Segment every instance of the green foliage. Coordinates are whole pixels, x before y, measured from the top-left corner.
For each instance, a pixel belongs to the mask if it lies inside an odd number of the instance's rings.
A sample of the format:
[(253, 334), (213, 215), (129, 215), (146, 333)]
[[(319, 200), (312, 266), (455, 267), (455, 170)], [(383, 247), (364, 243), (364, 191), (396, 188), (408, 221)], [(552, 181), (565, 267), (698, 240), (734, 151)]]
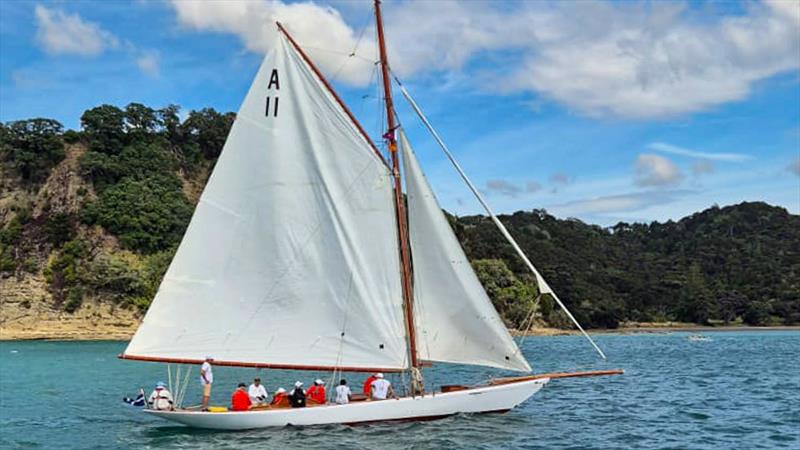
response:
[(72, 239), (75, 233), (74, 220), (70, 214), (64, 213), (56, 213), (45, 217), (44, 228), (47, 241), (53, 245), (58, 246)]
[(139, 180), (156, 175), (173, 178), (176, 166), (174, 157), (156, 143), (137, 142), (126, 147), (117, 155), (112, 155), (91, 151), (85, 153), (81, 158), (80, 162), (83, 172), (94, 184), (98, 191), (102, 191), (106, 188), (128, 177)]
[[(584, 325), (591, 327), (613, 327), (623, 321), (668, 321), (681, 320), (700, 323), (744, 321), (753, 324), (773, 323), (778, 316), (785, 324), (800, 323), (800, 216), (790, 215), (785, 209), (754, 202), (719, 208), (712, 208), (675, 222), (640, 224), (620, 223), (607, 229), (573, 220), (560, 220), (541, 210), (519, 212), (501, 219), (561, 298)], [(526, 276), (528, 271), (489, 220), (482, 216), (460, 217), (453, 226), (471, 260), (502, 259), (515, 275)], [(507, 275), (500, 274), (498, 280), (506, 279)]]
[(501, 315), (511, 325), (517, 328), (521, 327), (523, 323), (533, 311), (534, 302), (538, 292), (534, 284), (522, 281), (509, 269), (503, 260), (497, 259), (481, 259), (472, 261), (472, 265), (478, 277), (495, 307)]
[(38, 118), (34, 119), (10, 122), (0, 128), (0, 160), (8, 161), (25, 182), (36, 183), (43, 181), (48, 175), (50, 169), (61, 161), (65, 156), (65, 152), (61, 137), (63, 127), (57, 120)]
[(125, 113), (120, 109), (111, 105), (102, 105), (85, 111), (81, 118), (81, 122), (85, 135), (89, 141), (91, 150), (108, 155), (115, 155), (122, 151), (128, 140), (125, 131)]
[(219, 156), (235, 117), (233, 113), (220, 114), (212, 108), (205, 108), (199, 111), (192, 111), (183, 125), (185, 132), (189, 137), (189, 141), (196, 144), (204, 157), (207, 159), (215, 159)]
[(139, 180), (129, 177), (102, 192), (98, 200), (85, 206), (82, 219), (89, 224), (98, 224), (117, 236), (126, 248), (147, 253), (163, 250), (178, 243), (192, 214), (192, 207), (180, 188), (180, 182), (173, 176), (153, 176)]

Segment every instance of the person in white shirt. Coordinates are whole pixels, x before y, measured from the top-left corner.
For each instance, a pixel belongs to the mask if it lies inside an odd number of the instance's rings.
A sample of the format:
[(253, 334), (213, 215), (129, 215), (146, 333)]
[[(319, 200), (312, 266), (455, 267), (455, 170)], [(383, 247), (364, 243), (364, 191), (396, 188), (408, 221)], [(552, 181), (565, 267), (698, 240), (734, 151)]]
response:
[(376, 379), (372, 382), (371, 387), (371, 395), (373, 400), (384, 400), (389, 397), (396, 398), (396, 396), (390, 382), (384, 379), (383, 373), (379, 373), (375, 375)]
[(350, 389), (347, 385), (346, 379), (342, 379), (339, 386), (336, 387), (335, 392), (336, 392), (335, 403), (340, 404), (348, 404), (350, 400), (352, 394)]
[(253, 382), (248, 389), (248, 395), (253, 405), (260, 405), (267, 404), (268, 395), (264, 385), (261, 384), (260, 378), (255, 378)]
[(173, 410), (173, 399), (170, 393), (166, 388), (164, 382), (158, 382), (154, 390), (148, 398), (148, 404), (152, 409), (159, 410)]
[(201, 383), (203, 390), (202, 410), (207, 411), (213, 381), (213, 377), (212, 366), (213, 358), (207, 355), (201, 367), (200, 373), (201, 377)]

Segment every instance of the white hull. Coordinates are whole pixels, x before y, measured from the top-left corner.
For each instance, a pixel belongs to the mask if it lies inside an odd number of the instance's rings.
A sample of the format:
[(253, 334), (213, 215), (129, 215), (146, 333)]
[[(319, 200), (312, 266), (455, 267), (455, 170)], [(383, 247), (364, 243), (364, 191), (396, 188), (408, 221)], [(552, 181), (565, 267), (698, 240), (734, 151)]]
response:
[(406, 397), (395, 400), (357, 402), (346, 405), (328, 405), (294, 409), (288, 408), (240, 412), (159, 411), (146, 410), (147, 413), (192, 427), (199, 428), (227, 430), (241, 430), (271, 427), (320, 425), (325, 424), (352, 424), (387, 421), (430, 420), (460, 413), (504, 412), (520, 404), (537, 392), (548, 382), (549, 378), (544, 378), (499, 385), (472, 388), (465, 390), (445, 393), (427, 394), (421, 397)]

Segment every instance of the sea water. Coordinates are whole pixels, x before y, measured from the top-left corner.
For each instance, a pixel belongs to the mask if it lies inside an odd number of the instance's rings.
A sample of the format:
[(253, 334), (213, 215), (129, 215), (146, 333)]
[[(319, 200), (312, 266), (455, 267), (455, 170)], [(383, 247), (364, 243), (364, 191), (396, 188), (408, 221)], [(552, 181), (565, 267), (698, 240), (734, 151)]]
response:
[[(687, 333), (624, 335), (601, 335), (596, 338), (608, 355), (608, 361), (600, 361), (587, 342), (578, 336), (525, 338), (521, 348), (537, 372), (625, 368), (623, 376), (556, 379), (528, 401), (506, 414), (466, 415), (428, 422), (358, 426), (330, 426), (227, 432), (190, 429), (154, 418), (120, 401), (124, 395), (134, 396), (141, 385), (149, 393), (156, 381), (167, 381), (166, 365), (117, 360), (126, 342), (0, 342), (0, 448), (104, 449), (119, 448), (213, 448), (262, 449), (269, 448), (428, 449), (500, 448), (523, 449), (721, 449), (800, 448), (800, 331), (708, 333), (709, 341), (691, 342)], [(308, 384), (316, 377), (328, 379), (330, 374), (216, 367), (212, 404), (226, 405), (236, 384), (260, 376), (271, 392), (280, 387), (288, 388), (297, 378)], [(439, 365), (425, 371), (428, 385), (478, 382), (492, 376), (510, 375), (501, 371), (471, 367)], [(185, 403), (192, 404), (201, 400), (197, 366), (184, 366), (191, 369)], [(355, 392), (359, 390), (364, 377), (360, 374), (345, 374)]]

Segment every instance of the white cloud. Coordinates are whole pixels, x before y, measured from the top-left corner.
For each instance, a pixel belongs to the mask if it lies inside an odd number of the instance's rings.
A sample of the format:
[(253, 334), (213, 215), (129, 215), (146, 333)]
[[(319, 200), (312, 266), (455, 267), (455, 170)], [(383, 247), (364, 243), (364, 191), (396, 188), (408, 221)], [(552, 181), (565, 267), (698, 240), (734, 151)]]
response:
[(98, 24), (84, 20), (77, 14), (69, 14), (60, 10), (50, 9), (41, 5), (35, 5), (35, 15), (38, 28), (36, 38), (42, 49), (51, 54), (74, 54), (86, 56), (101, 54), (105, 49), (117, 47), (119, 43), (118, 39), (111, 33), (102, 29)]
[(578, 200), (549, 207), (550, 212), (563, 216), (587, 215), (626, 212), (641, 210), (652, 206), (670, 203), (694, 192), (687, 190), (658, 190), (651, 191), (605, 196), (582, 200)]
[[(697, 8), (674, 2), (521, 2), (508, 4), (488, 1), (431, 0), (384, 3), (390, 58), (393, 70), (404, 77), (434, 72), (449, 78), (453, 72), (468, 72), (467, 79), (483, 88), (505, 92), (534, 92), (588, 115), (633, 118), (660, 118), (706, 110), (721, 104), (746, 98), (755, 82), (800, 67), (800, 20), (794, 2), (770, 1), (745, 5), (743, 14), (708, 14), (708, 8)], [(272, 45), (276, 20), (281, 20), (327, 74), (335, 73), (348, 84), (363, 85), (369, 81), (375, 57), (373, 30), (368, 29), (358, 48), (358, 58), (345, 58), (354, 48), (361, 31), (349, 26), (336, 9), (312, 3), (289, 3), (284, 0), (206, 2), (187, 0), (172, 0), (180, 24), (193, 29), (236, 34), (250, 51), (264, 52)], [(469, 64), (480, 58), (481, 64)]]
[(559, 5), (550, 25), (556, 32), (535, 33), (538, 40), (531, 52), (526, 52), (523, 65), (512, 80), (513, 88), (540, 92), (550, 98), (593, 116), (610, 115), (631, 118), (659, 118), (706, 110), (723, 103), (746, 98), (755, 82), (789, 70), (796, 70), (800, 65), (799, 22), (780, 4), (748, 4), (746, 14), (722, 17), (716, 21), (696, 17), (697, 13), (680, 4), (669, 2), (651, 4), (566, 2)]
[(136, 58), (136, 63), (138, 68), (144, 73), (151, 76), (158, 76), (160, 72), (159, 63), (159, 58), (157, 54), (153, 52), (148, 52), (142, 54)]
[[(335, 74), (343, 81), (351, 84), (362, 85), (368, 82), (374, 67), (373, 62), (358, 58), (346, 58), (356, 46), (358, 35), (344, 20), (337, 10), (310, 2), (302, 3), (288, 3), (278, 0), (236, 0), (211, 2), (196, 0), (172, 0), (171, 5), (177, 14), (178, 21), (182, 26), (197, 30), (230, 33), (238, 36), (248, 50), (259, 53), (266, 53), (273, 44), (277, 32), (276, 21), (280, 21), (326, 74)], [(360, 43), (367, 47), (373, 41), (366, 35)]]
[(738, 153), (718, 153), (697, 151), (669, 144), (661, 142), (655, 142), (647, 145), (649, 149), (666, 153), (708, 160), (719, 161), (739, 162), (753, 158), (750, 155)]
[(650, 154), (640, 154), (635, 161), (635, 168), (636, 176), (635, 183), (639, 186), (667, 186), (679, 184), (683, 178), (683, 175), (677, 166), (668, 159), (658, 155)]

